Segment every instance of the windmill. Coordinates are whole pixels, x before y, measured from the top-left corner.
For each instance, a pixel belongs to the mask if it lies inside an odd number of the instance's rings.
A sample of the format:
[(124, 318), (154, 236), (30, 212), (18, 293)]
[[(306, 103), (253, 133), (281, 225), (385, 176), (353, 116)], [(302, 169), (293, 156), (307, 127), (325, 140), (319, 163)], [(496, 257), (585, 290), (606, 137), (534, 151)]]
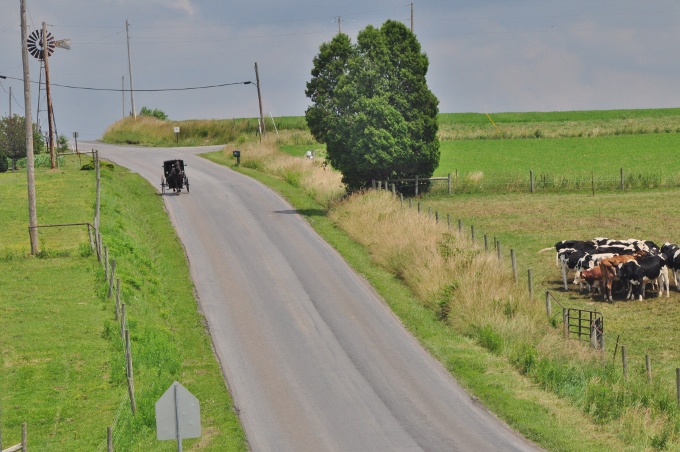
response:
[(47, 96), (48, 110), (49, 145), (51, 160), (51, 167), (53, 170), (56, 166), (56, 161), (54, 149), (55, 142), (53, 129), (54, 123), (50, 84), (48, 59), (57, 47), (70, 50), (70, 39), (55, 40), (51, 33), (47, 32), (45, 22), (42, 22), (42, 30), (34, 30), (27, 38), (27, 49), (32, 56), (44, 63), (46, 92)]

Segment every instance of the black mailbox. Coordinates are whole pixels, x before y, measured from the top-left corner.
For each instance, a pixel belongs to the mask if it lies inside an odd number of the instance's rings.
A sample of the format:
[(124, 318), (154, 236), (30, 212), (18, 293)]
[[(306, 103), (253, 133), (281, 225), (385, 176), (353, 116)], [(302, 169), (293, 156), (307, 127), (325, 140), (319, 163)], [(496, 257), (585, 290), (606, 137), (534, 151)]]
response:
[(233, 156), (239, 158), (240, 156), (240, 150), (234, 150), (233, 152)]

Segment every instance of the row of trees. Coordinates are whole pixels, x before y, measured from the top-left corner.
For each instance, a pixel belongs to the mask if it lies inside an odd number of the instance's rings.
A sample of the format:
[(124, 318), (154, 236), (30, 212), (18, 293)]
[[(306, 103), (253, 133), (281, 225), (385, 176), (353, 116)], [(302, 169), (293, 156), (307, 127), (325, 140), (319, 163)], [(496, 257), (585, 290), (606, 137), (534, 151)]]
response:
[(414, 34), (402, 23), (389, 20), (378, 29), (370, 25), (359, 33), (354, 44), (347, 35), (340, 33), (329, 42), (321, 45), (319, 53), (313, 60), (312, 79), (307, 84), (306, 94), (313, 103), (306, 111), (306, 121), (315, 140), (326, 144), (328, 162), (343, 174), (343, 181), (349, 191), (370, 187), (371, 180), (424, 178), (431, 177), (439, 162), (438, 121), (438, 100), (429, 89), (425, 78), (429, 62)]

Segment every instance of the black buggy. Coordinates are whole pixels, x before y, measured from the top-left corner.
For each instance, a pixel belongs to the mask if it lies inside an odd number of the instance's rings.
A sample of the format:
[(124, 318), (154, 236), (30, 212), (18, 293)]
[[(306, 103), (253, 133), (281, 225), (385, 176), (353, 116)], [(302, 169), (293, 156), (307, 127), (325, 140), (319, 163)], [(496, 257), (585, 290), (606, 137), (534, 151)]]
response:
[(161, 180), (162, 194), (165, 194), (166, 187), (170, 190), (171, 188), (174, 193), (179, 194), (185, 186), (188, 194), (189, 192), (189, 182), (184, 169), (186, 167), (182, 159), (177, 159), (164, 161), (163, 165), (164, 171), (164, 175)]

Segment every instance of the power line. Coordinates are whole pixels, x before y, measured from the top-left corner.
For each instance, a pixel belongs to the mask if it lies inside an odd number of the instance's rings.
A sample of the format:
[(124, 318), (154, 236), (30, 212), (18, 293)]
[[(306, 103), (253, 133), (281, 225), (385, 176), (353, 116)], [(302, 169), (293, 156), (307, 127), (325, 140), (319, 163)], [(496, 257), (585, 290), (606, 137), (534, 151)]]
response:
[[(197, 90), (244, 84), (251, 84), (250, 80), (245, 82), (236, 82), (220, 84), (191, 87), (175, 88), (153, 89), (134, 89), (133, 92), (154, 92), (177, 91)], [(68, 85), (56, 84), (52, 83), (51, 86), (55, 86), (64, 88), (97, 91), (122, 92), (129, 92), (132, 90), (125, 89), (82, 87)], [(23, 79), (7, 76), (7, 79), (22, 81)], [(31, 81), (31, 83), (37, 84), (39, 82)]]

